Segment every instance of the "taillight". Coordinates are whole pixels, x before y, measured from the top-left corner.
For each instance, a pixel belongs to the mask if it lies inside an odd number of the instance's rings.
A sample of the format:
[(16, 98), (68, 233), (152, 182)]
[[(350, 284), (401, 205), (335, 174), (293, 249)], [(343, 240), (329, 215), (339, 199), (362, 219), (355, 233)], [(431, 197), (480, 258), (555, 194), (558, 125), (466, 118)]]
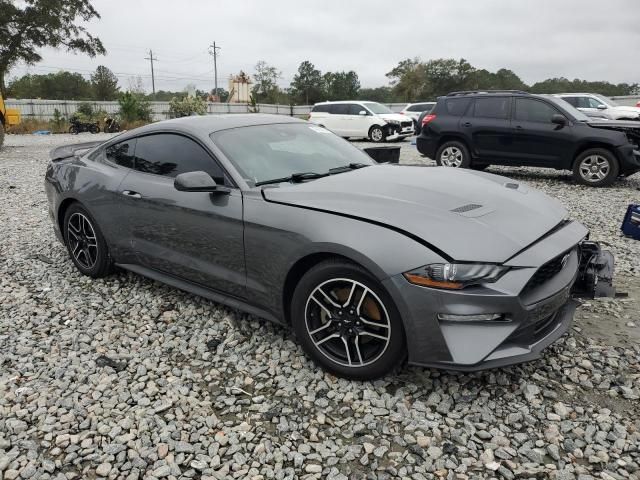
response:
[(429, 114), (425, 116), (422, 121), (422, 126), (424, 126), (428, 123), (432, 121), (436, 118), (436, 115), (434, 114)]

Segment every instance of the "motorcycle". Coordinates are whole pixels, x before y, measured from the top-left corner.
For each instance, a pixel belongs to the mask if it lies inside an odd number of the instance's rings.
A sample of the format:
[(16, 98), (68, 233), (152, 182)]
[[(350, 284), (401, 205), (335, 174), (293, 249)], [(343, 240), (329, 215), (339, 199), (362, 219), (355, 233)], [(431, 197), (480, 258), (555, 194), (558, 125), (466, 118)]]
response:
[(115, 133), (120, 131), (121, 130), (121, 126), (120, 125), (116, 119), (111, 117), (106, 117), (104, 120), (104, 126), (103, 131), (106, 133)]
[(85, 122), (81, 121), (78, 117), (75, 116), (70, 119), (70, 123), (69, 134), (76, 134), (84, 132), (99, 133), (100, 131), (99, 122)]

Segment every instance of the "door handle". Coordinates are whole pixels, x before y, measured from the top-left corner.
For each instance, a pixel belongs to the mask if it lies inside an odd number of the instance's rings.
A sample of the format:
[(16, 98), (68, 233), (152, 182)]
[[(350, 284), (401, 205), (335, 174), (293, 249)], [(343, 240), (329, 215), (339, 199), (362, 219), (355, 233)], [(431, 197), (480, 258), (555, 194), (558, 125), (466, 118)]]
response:
[(472, 125), (472, 123), (470, 122), (464, 122), (462, 125), (462, 126), (467, 127), (471, 127)]
[(136, 192), (128, 190), (124, 190), (123, 192), (122, 190), (122, 194), (128, 197), (138, 199), (142, 198), (142, 195)]

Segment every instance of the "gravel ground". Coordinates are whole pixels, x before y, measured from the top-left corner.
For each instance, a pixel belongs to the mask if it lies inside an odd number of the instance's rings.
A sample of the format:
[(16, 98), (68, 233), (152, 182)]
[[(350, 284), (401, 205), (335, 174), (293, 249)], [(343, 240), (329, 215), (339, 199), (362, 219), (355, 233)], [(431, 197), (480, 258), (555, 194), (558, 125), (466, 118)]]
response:
[[(0, 480), (19, 478), (209, 478), (458, 479), (475, 478), (640, 479), (640, 320), (638, 312), (640, 242), (624, 239), (618, 231), (625, 205), (639, 199), (640, 175), (603, 190), (572, 185), (564, 174), (527, 168), (489, 169), (524, 181), (562, 200), (574, 216), (592, 229), (592, 237), (607, 244), (617, 256), (618, 288), (629, 297), (583, 303), (572, 332), (547, 351), (543, 359), (528, 364), (474, 374), (458, 374), (411, 367), (379, 381), (362, 383), (344, 381), (321, 372), (308, 361), (287, 330), (124, 271), (98, 281), (79, 275), (54, 235), (47, 216), (43, 180), (49, 148), (100, 136), (59, 137), (9, 136), (0, 156), (0, 469)], [(402, 163), (425, 162), (408, 141), (402, 143)]]

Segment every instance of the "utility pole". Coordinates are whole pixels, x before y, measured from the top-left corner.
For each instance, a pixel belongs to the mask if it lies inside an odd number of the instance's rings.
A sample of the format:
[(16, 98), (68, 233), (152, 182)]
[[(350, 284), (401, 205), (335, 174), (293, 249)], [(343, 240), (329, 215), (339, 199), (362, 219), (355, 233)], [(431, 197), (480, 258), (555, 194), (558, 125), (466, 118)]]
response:
[(209, 53), (213, 56), (214, 64), (214, 95), (218, 97), (218, 89), (217, 66), (217, 58), (218, 52), (221, 48), (216, 46), (216, 42), (215, 41), (210, 45), (209, 49)]
[(149, 53), (149, 57), (145, 57), (146, 60), (150, 60), (151, 69), (152, 83), (152, 88), (154, 99), (155, 97), (155, 86), (154, 65), (154, 61), (157, 61), (157, 58), (154, 58), (152, 50), (150, 48)]

